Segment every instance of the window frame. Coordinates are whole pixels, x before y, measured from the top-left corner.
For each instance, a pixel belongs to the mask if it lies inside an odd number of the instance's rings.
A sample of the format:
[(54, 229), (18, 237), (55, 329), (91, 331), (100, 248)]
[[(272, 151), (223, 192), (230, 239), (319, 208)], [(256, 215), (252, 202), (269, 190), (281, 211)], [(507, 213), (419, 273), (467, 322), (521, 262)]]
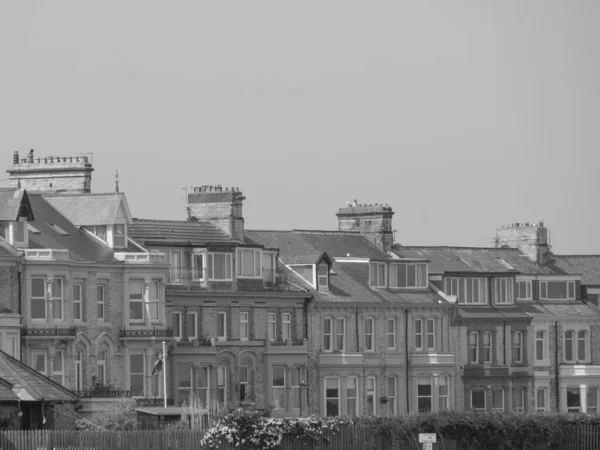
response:
[[(337, 317), (335, 320), (335, 349), (344, 352), (346, 348), (346, 321), (345, 317)], [(340, 329), (339, 325), (340, 321), (342, 322), (341, 331), (340, 333), (339, 329)], [(340, 335), (342, 344), (340, 349), (339, 343)]]
[[(519, 300), (532, 300), (532, 280), (517, 280), (516, 283), (516, 299)], [(523, 297), (519, 294), (521, 294), (521, 283), (523, 283), (525, 288), (525, 296)]]
[[(173, 337), (177, 340), (182, 340), (183, 338), (183, 315), (182, 311), (176, 310), (178, 311), (171, 311), (171, 320), (173, 333)], [(175, 324), (177, 324), (177, 327), (178, 333), (176, 333), (176, 329)], [(175, 321), (174, 317), (177, 317), (177, 320)]]
[[(203, 282), (205, 279), (205, 271), (207, 270), (206, 265), (206, 254), (203, 252), (194, 252), (191, 254), (192, 276), (192, 281), (197, 282)], [(203, 262), (200, 268), (198, 262), (198, 258)]]
[[(128, 361), (128, 377), (127, 381), (132, 397), (137, 398), (142, 398), (145, 391), (146, 369), (146, 357), (145, 350), (136, 350), (130, 350)], [(132, 376), (140, 376), (141, 374), (142, 380), (142, 390), (139, 396), (135, 394), (131, 384)], [(142, 356), (142, 372), (132, 372), (132, 356)]]
[(30, 367), (37, 372), (45, 376), (49, 376), (49, 370), (48, 353), (46, 349), (31, 349), (30, 354), (32, 364), (36, 363), (37, 361), (35, 357), (38, 356), (42, 356), (44, 363), (44, 371), (40, 371), (34, 366), (30, 364), (29, 367)]
[[(433, 402), (433, 378), (429, 375), (422, 374), (416, 378), (417, 388), (416, 392), (417, 398), (417, 412), (432, 412), (434, 407)], [(429, 409), (427, 410), (422, 409), (419, 403), (421, 399), (429, 399)], [(429, 386), (429, 395), (424, 395), (419, 392), (419, 386)], [(422, 380), (428, 380), (429, 384), (421, 383)]]
[[(375, 352), (375, 325), (373, 317), (365, 317), (364, 320), (364, 332), (365, 352)], [(368, 329), (367, 323), (370, 323), (370, 333)], [(368, 344), (370, 336), (370, 346)]]
[(74, 370), (75, 388), (76, 393), (83, 390), (83, 359), (84, 357), (82, 349), (75, 349), (73, 359)]
[[(438, 411), (446, 410), (450, 410), (450, 377), (447, 375), (439, 375), (437, 385), (438, 407)], [(441, 386), (446, 386), (446, 393), (444, 394), (441, 393)], [(445, 404), (446, 405), (442, 406), (442, 400), (445, 400)], [(440, 382), (440, 380), (444, 380), (445, 384)]]
[[(346, 380), (346, 415), (359, 416), (359, 406), (358, 383), (358, 376), (348, 376)], [(354, 400), (354, 411), (351, 410), (350, 405), (350, 400)], [(349, 380), (353, 380), (354, 388), (352, 389), (349, 388)], [(353, 389), (354, 392), (354, 396), (351, 396), (350, 393)]]
[[(525, 389), (521, 387), (515, 387), (517, 388), (513, 388), (512, 392), (513, 396), (513, 412), (525, 412)], [(520, 393), (521, 394), (517, 396), (520, 398), (521, 407), (516, 406), (515, 398), (516, 398), (518, 393)]]
[[(241, 341), (248, 341), (249, 339), (249, 317), (250, 315), (248, 311), (240, 311), (239, 321), (240, 325), (239, 332), (239, 336)], [(243, 327), (244, 323), (245, 325), (245, 333), (242, 333)]]
[[(427, 328), (426, 329), (426, 336), (427, 350), (430, 351), (435, 351), (436, 345), (435, 346), (436, 342), (435, 336), (436, 338), (435, 328), (436, 322), (434, 318), (427, 318), (426, 323)], [(431, 340), (431, 346), (430, 343), (430, 338)]]
[[(513, 335), (513, 354), (515, 363), (524, 363), (523, 352), (523, 341), (524, 335), (522, 331), (515, 331)], [(517, 340), (517, 336), (519, 337)]]
[[(65, 378), (65, 352), (62, 350), (56, 350), (54, 356), (52, 360), (52, 373), (50, 377), (51, 379), (62, 386), (64, 386)], [(56, 369), (56, 364), (57, 358), (60, 359), (60, 369), (58, 372)], [(61, 379), (57, 379), (58, 376)]]
[(415, 337), (415, 341), (414, 345), (416, 350), (423, 350), (423, 345), (424, 341), (423, 336), (423, 319), (421, 318), (415, 318), (414, 321), (414, 326), (415, 328), (414, 333)]
[[(262, 253), (260, 249), (244, 248), (236, 248), (236, 277), (244, 279), (246, 278), (251, 279), (262, 278)], [(250, 275), (244, 273), (245, 268), (243, 254), (246, 253), (252, 253), (252, 265), (251, 270), (252, 274)]]
[[(428, 264), (424, 262), (390, 262), (388, 270), (388, 284), (390, 289), (423, 289), (428, 287)], [(399, 266), (404, 266), (404, 277), (405, 285), (400, 285), (399, 281), (398, 272), (402, 268)], [(409, 285), (409, 268), (414, 268), (414, 285)], [(419, 280), (421, 271), (422, 269), (422, 284), (419, 284)]]
[[(390, 411), (391, 415), (397, 415), (397, 377), (393, 375), (386, 377), (386, 394), (388, 399), (387, 404), (391, 406)], [(392, 391), (391, 387), (393, 387), (393, 393)]]
[[(96, 288), (96, 299), (97, 309), (96, 307), (97, 320), (101, 321), (105, 321), (106, 309), (106, 283), (97, 283)], [(99, 313), (102, 312), (102, 315)], [(99, 294), (102, 293), (102, 295)]]
[[(536, 387), (535, 390), (535, 408), (536, 412), (547, 412), (548, 404), (548, 395), (549, 391), (547, 387)], [(541, 391), (543, 402), (544, 404), (540, 406), (539, 399), (540, 401), (540, 393)]]
[[(156, 322), (160, 320), (160, 305), (161, 289), (159, 280), (154, 279), (149, 282), (146, 296), (146, 289), (143, 294), (145, 306), (144, 311), (144, 317), (152, 321)], [(157, 293), (155, 298), (152, 297), (153, 289)], [(156, 313), (156, 317), (152, 317), (153, 309)], [(144, 289), (146, 287), (146, 283), (144, 283)]]
[[(495, 277), (494, 280), (494, 300), (495, 304), (500, 305), (509, 305), (514, 304), (514, 288), (512, 278), (508, 277)], [(502, 291), (502, 286), (504, 283), (504, 287), (505, 299), (503, 300), (501, 295)]]
[[(389, 350), (396, 350), (396, 318), (386, 318), (386, 327), (387, 349)], [(390, 324), (392, 325), (390, 332)]]
[[(229, 389), (228, 390), (229, 382), (229, 367), (225, 364), (219, 364), (217, 367), (217, 375), (216, 386), (217, 398), (219, 401), (221, 396), (224, 401), (219, 404), (223, 405), (227, 405), (228, 401)], [(223, 383), (219, 383), (222, 379)]]
[[(287, 376), (287, 366), (279, 364), (275, 364), (271, 366), (271, 400), (275, 405), (274, 410), (286, 410), (288, 402), (287, 393), (287, 387), (288, 383)], [(283, 378), (283, 385), (275, 385), (275, 369), (282, 369)], [(283, 402), (280, 402), (281, 398), (283, 398)], [(277, 395), (276, 393), (281, 393)]]
[(274, 312), (267, 312), (267, 340), (272, 341), (276, 341), (277, 339), (277, 314)]
[[(84, 283), (78, 282), (73, 283), (72, 298), (72, 302), (73, 306), (72, 311), (73, 321), (84, 321), (83, 306), (84, 302), (83, 298), (84, 288)], [(78, 290), (78, 295), (75, 294)], [(78, 311), (78, 314), (75, 313)]]
[[(505, 393), (504, 389), (500, 388), (495, 388), (491, 390), (492, 392), (492, 410), (495, 411), (504, 411), (505, 409)], [(499, 391), (501, 394), (499, 398), (502, 400), (502, 406), (500, 407), (496, 407), (495, 405), (496, 395)]]
[[(204, 399), (204, 405), (210, 405), (211, 401), (211, 371), (209, 366), (199, 366), (195, 372), (196, 372), (194, 380), (195, 386), (195, 395), (198, 397), (202, 396)], [(200, 376), (204, 371), (205, 377), (205, 386), (200, 384), (202, 377)]]
[[(32, 321), (44, 321), (48, 320), (48, 309), (47, 300), (48, 296), (47, 287), (47, 277), (43, 276), (31, 276), (29, 286), (30, 287), (29, 298), (29, 314)], [(34, 280), (42, 280), (43, 286), (43, 297), (33, 295), (33, 288)], [(33, 307), (34, 301), (42, 303), (44, 307), (44, 313), (43, 317), (34, 317), (33, 312), (34, 308)]]
[[(113, 243), (112, 247), (116, 249), (120, 249), (127, 248), (127, 224), (112, 224), (112, 243)], [(122, 226), (122, 233), (117, 233), (118, 228)], [(117, 242), (117, 240), (122, 240), (122, 244)]]
[[(445, 277), (444, 282), (444, 292), (448, 295), (456, 296), (458, 304), (469, 305), (488, 305), (488, 279), (483, 277)], [(477, 291), (477, 302), (474, 301), (475, 293)], [(468, 292), (471, 292), (471, 301), (469, 301)], [(475, 291), (475, 280), (478, 288)]]
[[(377, 407), (377, 378), (374, 376), (367, 376), (365, 379), (365, 416), (378, 416)], [(373, 402), (372, 403), (373, 408), (372, 413), (370, 415), (367, 409), (369, 404), (369, 398), (372, 398)], [(369, 381), (372, 381), (372, 388), (369, 387)]]
[[(468, 332), (468, 356), (469, 354), (468, 363), (471, 364), (479, 364), (479, 332), (475, 331)], [(471, 339), (474, 335), (475, 339), (474, 344)]]
[[(493, 360), (493, 333), (490, 331), (483, 332), (482, 347), (482, 364), (491, 364)], [(486, 339), (489, 341), (486, 343)]]
[[(233, 272), (232, 259), (233, 261), (232, 253), (226, 252), (207, 252), (208, 268), (208, 281), (215, 282), (226, 282), (233, 281)], [(224, 254), (224, 272), (225, 278), (215, 278), (215, 256)]]
[[(248, 401), (251, 395), (250, 390), (251, 383), (250, 381), (251, 371), (250, 366), (245, 364), (241, 364), (238, 368), (238, 380), (239, 387), (238, 391), (239, 393), (238, 397), (240, 402), (244, 401)], [(245, 377), (242, 377), (242, 371), (246, 372), (245, 373)], [(242, 390), (242, 385), (244, 387)]]
[[(333, 325), (333, 317), (324, 317), (322, 325), (323, 329), (322, 330), (322, 340), (323, 350), (326, 352), (333, 352), (333, 332), (334, 334)], [(326, 327), (325, 323), (328, 323), (328, 328), (330, 329), (326, 332), (327, 327)]]
[[(589, 342), (589, 332), (585, 329), (579, 328), (577, 329), (568, 329), (563, 331), (563, 362), (570, 364), (586, 364), (589, 360), (590, 345)], [(583, 341), (583, 359), (580, 350), (580, 345)], [(571, 354), (571, 358), (566, 357), (569, 350)], [(571, 333), (571, 338), (567, 338), (567, 333)], [(583, 337), (580, 336), (583, 332)]]
[[(369, 263), (369, 284), (371, 288), (387, 288), (387, 276), (386, 263), (373, 261)], [(381, 270), (383, 273), (383, 284), (380, 283)], [(373, 283), (375, 279), (376, 284)]]
[[(227, 312), (225, 311), (217, 311), (217, 340), (220, 341), (227, 341), (228, 337), (227, 328)], [(219, 336), (219, 327), (221, 319), (220, 318), (222, 317), (223, 330), (223, 334)]]
[[(340, 378), (336, 376), (325, 376), (323, 381), (324, 391), (323, 402), (324, 400), (324, 409), (323, 409), (325, 417), (335, 417), (341, 415), (340, 400), (341, 402), (340, 382)], [(328, 380), (335, 380), (337, 385), (336, 391), (338, 395), (335, 397), (328, 397)], [(337, 414), (328, 415), (328, 400), (335, 400), (337, 407)]]
[(282, 312), (281, 315), (281, 338), (283, 341), (292, 340), (292, 314), (289, 312)]
[[(537, 364), (547, 362), (548, 352), (546, 348), (547, 342), (547, 338), (548, 334), (546, 330), (534, 330), (534, 353), (535, 353), (534, 357)], [(538, 351), (539, 349), (538, 344), (541, 343), (541, 359)], [(538, 335), (541, 334), (541, 337)]]
[[(179, 403), (180, 406), (185, 402), (189, 403), (190, 399), (194, 394), (194, 366), (188, 363), (184, 363), (182, 364), (178, 364), (176, 368), (177, 379), (177, 383), (176, 387)], [(185, 378), (181, 376), (182, 372), (186, 372), (189, 377), (189, 386), (182, 386), (181, 383)]]
[[(195, 340), (199, 338), (198, 327), (198, 312), (196, 311), (189, 311), (187, 312), (186, 323), (186, 331), (187, 339), (190, 340)], [(189, 331), (190, 327), (190, 316), (193, 316), (193, 329), (194, 333), (191, 337)]]
[[(317, 284), (317, 289), (322, 290), (329, 290), (329, 276), (330, 268), (328, 264), (324, 262), (320, 262), (316, 268)], [(322, 267), (325, 269), (325, 273), (323, 275), (321, 272)]]
[[(471, 388), (469, 398), (470, 396), (470, 406), (472, 410), (477, 411), (486, 411), (487, 407), (487, 401), (486, 390), (483, 388)], [(483, 408), (475, 408), (473, 405), (473, 393), (476, 392), (482, 392), (483, 394)]]
[[(51, 296), (53, 319), (57, 321), (63, 321), (65, 317), (64, 312), (64, 278), (59, 277), (52, 278)], [(57, 304), (60, 309), (60, 314), (57, 314)], [(57, 289), (60, 290), (59, 295), (57, 295)], [(61, 287), (58, 289), (56, 287), (57, 284)]]
[[(98, 379), (102, 384), (107, 385), (107, 367), (108, 351), (101, 348), (98, 352), (96, 362), (97, 360)], [(104, 359), (101, 359), (101, 356), (104, 352)]]
[[(129, 313), (128, 322), (131, 324), (141, 324), (145, 322), (146, 315), (145, 312), (145, 296), (146, 291), (145, 280), (136, 278), (132, 278), (128, 280), (128, 295)], [(141, 318), (132, 318), (132, 304), (138, 304), (141, 311)], [(137, 293), (133, 293), (133, 285), (138, 283), (141, 288), (141, 298), (132, 298), (132, 295), (138, 295)]]
[[(539, 280), (539, 296), (540, 300), (575, 300), (577, 296), (576, 287), (576, 282), (573, 280)], [(566, 283), (566, 290), (567, 296), (564, 298), (552, 298), (548, 297), (549, 290), (548, 285), (549, 282), (562, 282)], [(573, 296), (574, 297), (570, 297), (571, 285), (572, 286)]]
[[(183, 250), (169, 250), (169, 284), (183, 284)], [(179, 264), (174, 266), (174, 255), (178, 255), (179, 259)]]

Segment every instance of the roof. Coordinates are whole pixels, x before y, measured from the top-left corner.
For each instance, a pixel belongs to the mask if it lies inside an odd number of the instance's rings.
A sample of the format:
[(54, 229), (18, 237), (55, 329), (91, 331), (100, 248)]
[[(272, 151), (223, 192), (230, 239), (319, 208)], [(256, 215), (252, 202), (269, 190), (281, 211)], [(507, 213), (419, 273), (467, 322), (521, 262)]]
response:
[(504, 320), (525, 319), (530, 321), (533, 317), (525, 309), (522, 305), (517, 304), (509, 306), (505, 306), (498, 308), (490, 305), (482, 306), (470, 306), (461, 304), (457, 310), (458, 318), (467, 319), (482, 319), (491, 320), (495, 319)]
[(40, 194), (31, 194), (29, 198), (35, 215), (35, 220), (28, 223), (39, 232), (29, 232), (29, 248), (36, 249), (65, 249), (69, 251), (69, 258), (73, 260), (104, 262), (115, 261), (113, 250), (105, 244), (86, 231), (81, 229), (73, 224), (56, 209)]
[(406, 246), (395, 245), (393, 250), (398, 256), (403, 257), (427, 258), (430, 262), (429, 269), (429, 274), (442, 274), (446, 272), (477, 272), (496, 273), (501, 272), (529, 274), (553, 274), (558, 272), (551, 265), (540, 265), (532, 261), (517, 249), (509, 248), (450, 247), (449, 246), (435, 247)]
[(328, 231), (320, 231), (296, 230), (294, 231), (301, 235), (308, 244), (315, 248), (326, 252), (331, 256), (335, 258), (340, 257), (350, 257), (376, 259), (390, 259), (389, 255), (378, 248), (367, 238), (358, 232)]
[(72, 194), (66, 193), (59, 194), (43, 194), (44, 198), (77, 226), (121, 224), (130, 224), (132, 220), (131, 215), (126, 198), (124, 193), (87, 194), (83, 193)]
[[(69, 390), (2, 351), (0, 351), (0, 379), (3, 383), (0, 386), (0, 397), (8, 395), (6, 391), (7, 386), (13, 388), (17, 385), (20, 385), (28, 395), (17, 397), (22, 399), (26, 398), (35, 401), (62, 401), (73, 402), (78, 400), (77, 396)], [(11, 392), (15, 393), (11, 388)]]
[(587, 285), (600, 286), (600, 255), (554, 255), (554, 265), (561, 269), (565, 272), (571, 274), (582, 274), (582, 283)]
[(175, 246), (180, 245), (205, 245), (208, 243), (235, 242), (224, 232), (209, 222), (192, 220), (188, 221), (159, 220), (141, 219), (134, 218), (132, 223), (128, 228), (128, 236), (138, 243), (144, 245), (171, 245)]
[(523, 303), (523, 309), (534, 316), (555, 317), (559, 318), (566, 316), (577, 316), (583, 318), (592, 318), (597, 320), (600, 315), (600, 310), (595, 306), (578, 301), (564, 301), (560, 302), (548, 301), (541, 302)]
[(24, 189), (20, 190), (14, 189), (0, 189), (0, 221), (16, 221), (21, 216), (29, 218), (27, 220), (32, 220), (33, 216), (29, 202), (27, 193)]

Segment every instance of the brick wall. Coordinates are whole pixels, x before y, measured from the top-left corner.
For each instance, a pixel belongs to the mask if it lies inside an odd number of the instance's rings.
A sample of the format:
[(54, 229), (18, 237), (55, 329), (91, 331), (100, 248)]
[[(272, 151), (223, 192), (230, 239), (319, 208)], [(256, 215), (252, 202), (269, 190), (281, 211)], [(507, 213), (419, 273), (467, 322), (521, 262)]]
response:
[(9, 266), (0, 266), (0, 310), (5, 309), (9, 309), (13, 312), (19, 312), (19, 296), (18, 271), (16, 265)]

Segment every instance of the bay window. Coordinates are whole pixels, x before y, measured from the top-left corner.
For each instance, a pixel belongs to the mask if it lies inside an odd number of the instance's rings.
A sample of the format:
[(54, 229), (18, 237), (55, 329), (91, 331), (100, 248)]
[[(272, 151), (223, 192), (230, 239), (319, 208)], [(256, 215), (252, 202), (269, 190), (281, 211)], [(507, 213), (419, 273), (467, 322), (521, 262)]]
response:
[(588, 351), (588, 332), (585, 330), (580, 330), (576, 331), (572, 330), (566, 330), (564, 333), (564, 361), (570, 363), (585, 363), (588, 359), (587, 355)]
[(208, 253), (208, 262), (209, 272), (208, 276), (209, 280), (214, 281), (232, 281), (232, 253)]
[(259, 278), (262, 276), (261, 269), (261, 251), (254, 249), (237, 249), (236, 257), (237, 261), (236, 267), (237, 267), (236, 273), (238, 277), (253, 278)]
[(63, 299), (63, 280), (59, 278), (54, 278), (52, 282), (52, 300), (53, 318), (57, 320), (63, 320), (63, 306), (64, 308)]
[(204, 253), (192, 253), (192, 281), (204, 281), (204, 274), (205, 264), (204, 260), (205, 256)]
[(326, 416), (340, 416), (340, 411), (339, 404), (340, 400), (339, 377), (325, 377), (324, 381), (325, 389), (325, 410)]
[(389, 268), (389, 284), (390, 288), (423, 288), (427, 287), (428, 280), (427, 277), (427, 263), (390, 263)]
[(428, 320), (427, 318), (427, 349), (432, 352), (435, 348), (435, 321), (433, 318), (429, 318)]
[(494, 298), (496, 304), (513, 304), (513, 282), (512, 278), (496, 278), (493, 280), (494, 292)]
[(415, 319), (414, 323), (415, 327), (415, 347), (418, 351), (419, 350), (423, 348), (423, 320), (419, 318), (420, 319)]
[(113, 248), (126, 248), (127, 246), (126, 225), (122, 224), (114, 224), (113, 227)]
[(487, 281), (485, 278), (465, 277), (458, 278), (456, 277), (450, 277), (445, 279), (444, 284), (445, 287), (444, 292), (449, 295), (456, 296), (461, 304), (487, 304)]
[(160, 285), (158, 280), (152, 280), (149, 284), (148, 300), (147, 305), (147, 314), (149, 319), (156, 321), (159, 319), (159, 307)]

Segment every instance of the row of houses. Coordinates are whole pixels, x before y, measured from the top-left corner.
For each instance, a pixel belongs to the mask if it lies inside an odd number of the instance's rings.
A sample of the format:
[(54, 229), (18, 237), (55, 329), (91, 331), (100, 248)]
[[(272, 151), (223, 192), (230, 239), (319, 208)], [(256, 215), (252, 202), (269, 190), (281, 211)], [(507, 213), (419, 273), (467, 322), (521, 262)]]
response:
[[(204, 185), (190, 189), (186, 219), (162, 220), (132, 218), (125, 195), (117, 191), (103, 194), (91, 193), (92, 164), (84, 157), (35, 157), (32, 150), (25, 159), (16, 154), (8, 172), (13, 187), (0, 190), (0, 349), (80, 397), (84, 415), (110, 397), (126, 393), (145, 400), (181, 405), (194, 395), (207, 405), (251, 401), (275, 417), (307, 415), (391, 415), (406, 411), (475, 410), (598, 412), (600, 390), (600, 311), (597, 306), (600, 289), (600, 256), (561, 256), (552, 254), (545, 224), (517, 223), (498, 229), (494, 248), (407, 246), (394, 242), (392, 206), (348, 204), (337, 211), (338, 230), (245, 230), (243, 196), (240, 188)], [(164, 341), (168, 347), (165, 395), (163, 372), (154, 370)]]

